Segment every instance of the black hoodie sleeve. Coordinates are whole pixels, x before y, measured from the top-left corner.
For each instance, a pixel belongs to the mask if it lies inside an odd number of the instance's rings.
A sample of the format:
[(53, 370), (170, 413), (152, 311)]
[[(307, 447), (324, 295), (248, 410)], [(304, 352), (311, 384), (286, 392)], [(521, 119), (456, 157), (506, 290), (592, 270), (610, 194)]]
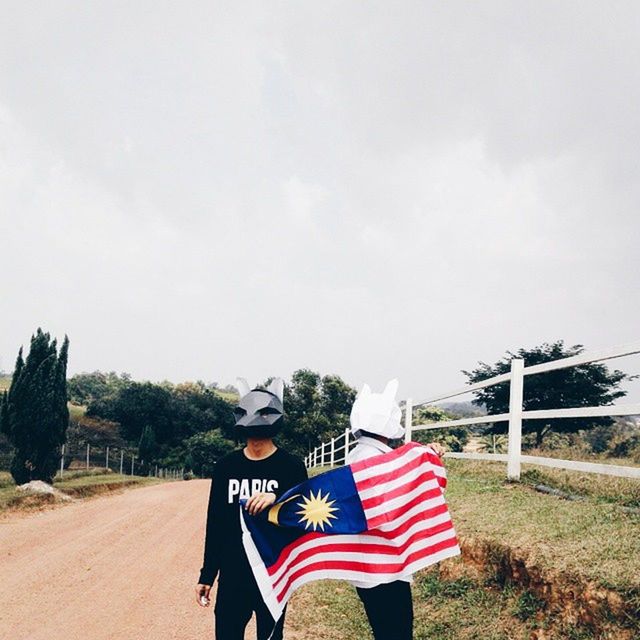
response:
[[(218, 573), (220, 567), (219, 552), (221, 547), (220, 542), (221, 529), (220, 524), (221, 510), (224, 504), (224, 483), (220, 477), (220, 473), (213, 472), (207, 512), (203, 565), (200, 572), (198, 583), (203, 584), (212, 585)], [(216, 470), (220, 469), (216, 465)]]

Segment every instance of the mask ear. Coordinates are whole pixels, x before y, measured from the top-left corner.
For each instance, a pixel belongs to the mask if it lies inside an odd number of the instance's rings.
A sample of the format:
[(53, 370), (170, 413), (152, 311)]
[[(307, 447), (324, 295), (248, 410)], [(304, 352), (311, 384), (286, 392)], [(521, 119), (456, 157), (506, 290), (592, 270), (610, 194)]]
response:
[(387, 384), (383, 393), (385, 398), (393, 400), (396, 396), (399, 385), (398, 379), (391, 379)]
[(270, 384), (267, 389), (269, 391), (278, 397), (281, 403), (283, 402), (284, 388), (284, 381), (280, 378), (275, 378)]
[(249, 386), (245, 378), (242, 378), (238, 377), (237, 379), (240, 398), (240, 399), (246, 395), (251, 391)]
[(361, 399), (371, 395), (371, 389), (367, 383), (365, 383), (362, 387), (358, 394), (356, 399)]

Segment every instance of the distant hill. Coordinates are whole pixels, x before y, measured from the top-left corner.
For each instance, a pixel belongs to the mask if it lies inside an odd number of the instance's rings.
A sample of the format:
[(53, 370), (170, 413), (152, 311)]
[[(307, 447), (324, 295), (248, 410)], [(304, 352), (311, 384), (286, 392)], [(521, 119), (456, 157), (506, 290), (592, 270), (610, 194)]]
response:
[(214, 393), (221, 397), (225, 400), (232, 403), (237, 403), (239, 399), (238, 394), (231, 391), (228, 391), (215, 388), (217, 389), (213, 389)]
[(486, 407), (480, 407), (473, 404), (469, 401), (464, 402), (447, 402), (437, 405), (440, 407), (450, 413), (458, 416), (462, 418), (475, 417), (487, 415)]

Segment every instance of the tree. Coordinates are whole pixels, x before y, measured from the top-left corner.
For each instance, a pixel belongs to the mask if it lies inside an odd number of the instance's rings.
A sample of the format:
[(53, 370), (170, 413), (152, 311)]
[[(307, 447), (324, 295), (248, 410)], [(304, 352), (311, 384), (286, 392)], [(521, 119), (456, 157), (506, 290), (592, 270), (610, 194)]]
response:
[[(447, 429), (427, 430), (421, 430), (412, 435), (412, 439), (417, 442), (425, 443), (436, 441), (454, 452), (462, 452), (464, 447), (469, 442), (469, 430), (465, 427), (451, 427)], [(423, 424), (435, 422), (450, 421), (461, 417), (447, 412), (440, 407), (429, 405), (416, 408), (413, 418), (415, 424)]]
[(72, 402), (79, 405), (88, 405), (93, 402), (98, 402), (106, 398), (114, 396), (121, 389), (131, 384), (131, 378), (129, 374), (125, 373), (119, 375), (113, 371), (106, 373), (99, 371), (95, 371), (90, 373), (83, 373), (77, 374), (70, 378), (67, 383), (68, 395), (68, 399)]
[[(609, 405), (627, 393), (619, 387), (623, 381), (634, 378), (618, 370), (609, 371), (605, 364), (590, 363), (525, 377), (523, 407), (525, 411)], [(463, 371), (470, 384), (509, 372), (512, 358), (523, 358), (526, 367), (576, 355), (584, 351), (583, 345), (564, 346), (563, 340), (528, 349), (522, 348), (515, 353), (507, 351), (505, 356), (493, 365), (480, 362), (478, 367), (471, 372)], [(599, 425), (610, 426), (614, 421), (609, 417), (595, 417), (586, 419), (570, 418), (539, 420), (523, 420), (523, 433), (535, 433), (537, 447), (541, 446), (545, 435), (552, 431), (559, 433), (573, 433)], [(505, 382), (474, 392), (473, 404), (486, 406), (489, 414), (505, 413), (509, 412), (509, 383)], [(509, 424), (502, 420), (486, 430), (490, 433), (506, 433)]]
[(508, 439), (503, 435), (492, 433), (483, 435), (479, 440), (479, 450), (495, 454), (506, 453), (508, 446)]
[(312, 448), (332, 437), (340, 435), (349, 424), (349, 415), (357, 392), (336, 375), (321, 375), (308, 369), (300, 369), (293, 373), (291, 383), (285, 386), (284, 400), (285, 416), (284, 426), (277, 439), (285, 448), (298, 455), (305, 455)]
[(157, 445), (154, 429), (150, 425), (146, 425), (141, 436), (138, 448), (138, 454), (140, 459), (143, 460), (148, 461), (153, 458), (156, 451)]
[[(222, 398), (214, 389), (202, 382), (187, 382), (176, 385), (169, 382), (158, 384), (147, 382), (133, 382), (126, 378), (126, 385), (119, 382), (116, 390), (91, 401), (87, 409), (87, 416), (118, 423), (120, 436), (133, 445), (141, 447), (140, 454), (148, 462), (155, 461), (172, 453), (175, 459), (176, 452), (184, 450), (180, 447), (184, 440), (195, 434), (218, 428), (222, 430), (223, 435), (231, 435), (234, 422), (231, 404)], [(144, 433), (147, 428), (153, 431), (153, 441), (149, 432)]]
[(86, 411), (88, 416), (97, 416), (118, 422), (121, 426), (121, 434), (127, 440), (135, 442), (139, 441), (146, 426), (151, 425), (154, 429), (156, 439), (158, 443), (164, 443), (170, 440), (173, 430), (172, 394), (169, 390), (162, 386), (147, 382), (142, 383), (132, 382), (131, 384), (120, 389), (116, 394), (91, 403)]
[(202, 477), (211, 477), (215, 465), (218, 459), (219, 459), (234, 449), (234, 443), (223, 437), (219, 430), (215, 429), (207, 432), (197, 434), (187, 439), (184, 443), (187, 452), (186, 459), (186, 466), (193, 470), (196, 474)]
[(0, 413), (0, 430), (6, 435), (14, 450), (10, 471), (17, 485), (35, 479), (52, 482), (59, 459), (59, 448), (65, 441), (69, 417), (67, 405), (66, 374), (69, 341), (66, 336), (58, 354), (56, 340), (51, 340), (50, 335), (39, 328), (32, 337), (28, 356), (23, 360), (23, 351), (20, 347), (10, 389), (3, 395)]

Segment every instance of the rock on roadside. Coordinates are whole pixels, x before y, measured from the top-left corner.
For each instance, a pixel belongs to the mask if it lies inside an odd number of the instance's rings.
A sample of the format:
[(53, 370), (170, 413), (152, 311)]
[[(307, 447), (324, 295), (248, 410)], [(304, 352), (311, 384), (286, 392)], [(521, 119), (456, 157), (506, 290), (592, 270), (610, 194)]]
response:
[(51, 485), (41, 480), (34, 480), (16, 487), (18, 491), (41, 494), (51, 494), (64, 501), (74, 501), (74, 498), (55, 488)]

